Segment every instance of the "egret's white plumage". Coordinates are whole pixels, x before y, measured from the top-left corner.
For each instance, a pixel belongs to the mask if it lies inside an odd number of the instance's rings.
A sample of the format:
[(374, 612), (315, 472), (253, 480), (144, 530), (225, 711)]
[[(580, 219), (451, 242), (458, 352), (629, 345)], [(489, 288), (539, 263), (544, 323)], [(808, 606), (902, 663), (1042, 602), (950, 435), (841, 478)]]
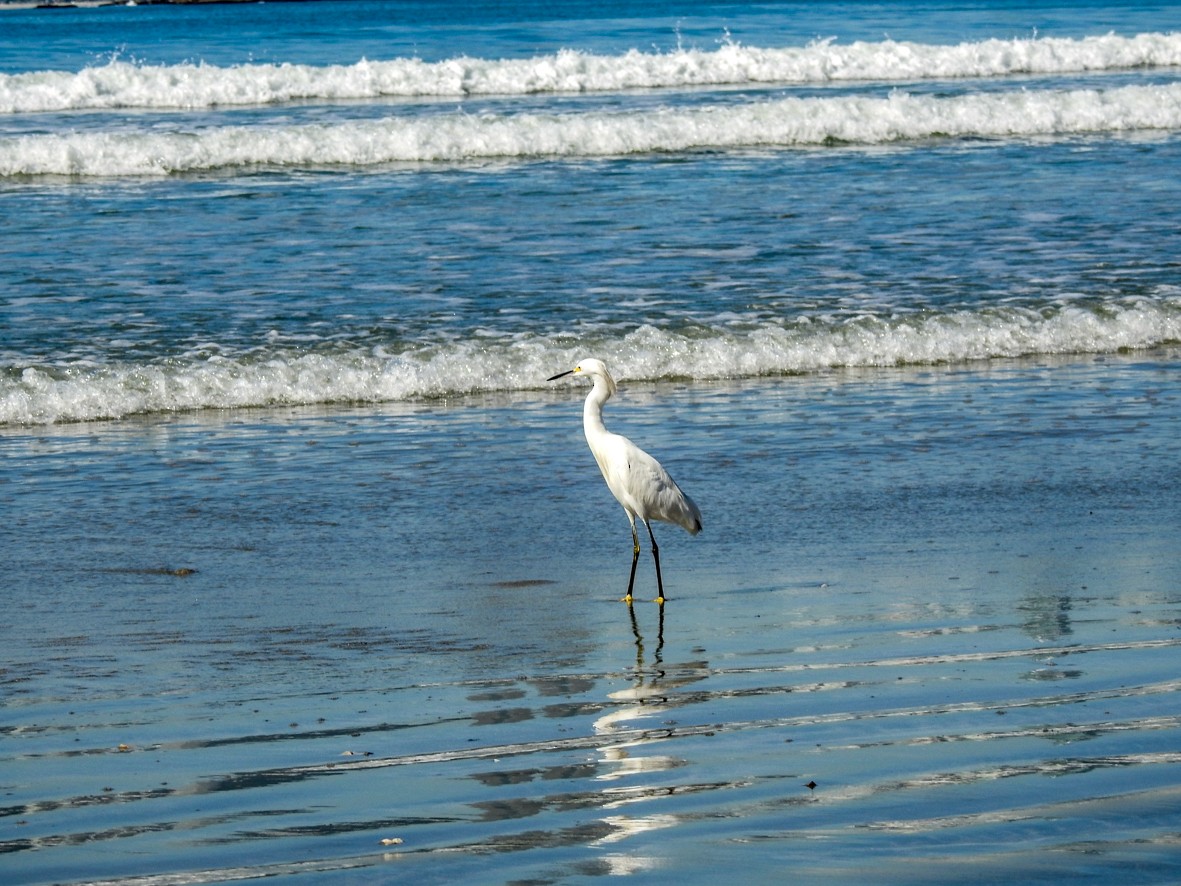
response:
[(584, 430), (588, 444), (610, 490), (628, 515), (633, 539), (633, 559), (626, 600), (630, 602), (640, 547), (635, 522), (637, 517), (643, 521), (649, 533), (658, 582), (658, 603), (664, 600), (658, 548), (651, 526), (651, 520), (677, 524), (695, 536), (702, 528), (701, 514), (696, 504), (679, 487), (659, 462), (628, 439), (605, 429), (602, 417), (603, 406), (618, 388), (603, 361), (588, 358), (580, 362), (575, 368), (551, 377), (551, 381), (571, 374), (588, 376), (594, 384), (584, 403)]

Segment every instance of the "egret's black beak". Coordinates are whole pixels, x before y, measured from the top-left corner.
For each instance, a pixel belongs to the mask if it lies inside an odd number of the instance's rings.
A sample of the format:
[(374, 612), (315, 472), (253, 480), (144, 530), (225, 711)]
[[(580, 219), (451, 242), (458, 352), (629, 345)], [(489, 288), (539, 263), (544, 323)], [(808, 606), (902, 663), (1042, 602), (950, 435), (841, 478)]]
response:
[(575, 370), (571, 369), (551, 377), (546, 380), (552, 381), (574, 373)]

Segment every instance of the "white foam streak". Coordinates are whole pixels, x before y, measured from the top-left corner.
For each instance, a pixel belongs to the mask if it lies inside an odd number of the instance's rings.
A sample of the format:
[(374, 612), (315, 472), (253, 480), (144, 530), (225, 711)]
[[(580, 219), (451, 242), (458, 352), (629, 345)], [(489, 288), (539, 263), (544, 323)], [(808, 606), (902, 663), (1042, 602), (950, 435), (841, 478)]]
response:
[(411, 349), (391, 358), (379, 348), (340, 354), (278, 349), (260, 357), (177, 359), (141, 364), (47, 366), (10, 369), (0, 376), (0, 424), (37, 424), (122, 417), (139, 413), (297, 404), (400, 401), (542, 387), (548, 377), (592, 352), (609, 358), (619, 377), (627, 380), (687, 377), (705, 380), (807, 372), (839, 367), (866, 367), (940, 363), (1021, 355), (1107, 352), (1181, 342), (1181, 296), (1166, 295), (1158, 299), (1126, 300), (1094, 308), (1066, 307), (1050, 313), (1013, 309), (920, 316), (907, 319), (865, 318), (841, 322), (802, 318), (790, 322), (764, 323), (740, 332), (723, 327), (680, 332), (644, 326), (620, 338), (587, 339), (571, 346), (572, 335), (509, 337)]
[(450, 115), (278, 126), (221, 126), (182, 132), (138, 131), (85, 132), (27, 135), (0, 139), (0, 176), (145, 176), (257, 166), (280, 167), (371, 166), (388, 164), (516, 160), (541, 157), (588, 158), (702, 149), (811, 147), (833, 144), (875, 145), (934, 138), (1002, 138), (1181, 129), (1181, 84), (1127, 87), (1106, 90), (1048, 90), (973, 94), (943, 97), (896, 92), (886, 97), (850, 96), (783, 100), (625, 113), (596, 111), (576, 114)]
[(462, 57), (436, 62), (407, 58), (318, 67), (298, 64), (244, 65), (228, 67), (200, 64), (161, 66), (139, 65), (117, 60), (77, 72), (43, 71), (0, 76), (0, 113), (28, 113), (125, 108), (190, 109), (322, 99), (331, 101), (397, 97), (447, 97), (600, 92), (643, 89), (755, 84), (917, 80), (1100, 71), (1181, 65), (1181, 33), (1150, 33), (1127, 37), (1112, 34), (1079, 38), (996, 39), (952, 45), (931, 45), (889, 40), (842, 45), (833, 40), (786, 48), (757, 48), (728, 43), (714, 50), (680, 49), (666, 53), (629, 52), (611, 57), (568, 50), (528, 59), (485, 59)]

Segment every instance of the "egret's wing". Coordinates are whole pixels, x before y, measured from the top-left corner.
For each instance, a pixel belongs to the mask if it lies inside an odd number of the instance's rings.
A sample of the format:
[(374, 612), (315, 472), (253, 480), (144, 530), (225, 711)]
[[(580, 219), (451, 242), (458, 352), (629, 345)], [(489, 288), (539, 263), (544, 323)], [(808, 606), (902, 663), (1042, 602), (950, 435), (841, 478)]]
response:
[(624, 484), (634, 512), (645, 520), (653, 519), (682, 526), (693, 535), (701, 530), (701, 515), (696, 505), (679, 487), (662, 465), (654, 457), (625, 439), (627, 461), (626, 476)]

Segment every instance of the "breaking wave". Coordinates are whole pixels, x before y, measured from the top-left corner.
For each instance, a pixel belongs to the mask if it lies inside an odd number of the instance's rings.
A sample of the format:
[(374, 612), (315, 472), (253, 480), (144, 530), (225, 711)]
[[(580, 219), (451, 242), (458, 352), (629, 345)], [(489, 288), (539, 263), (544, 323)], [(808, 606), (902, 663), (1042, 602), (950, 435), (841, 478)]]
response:
[(1181, 295), (1167, 295), (1159, 299), (1127, 299), (1100, 306), (1070, 306), (1048, 311), (1012, 308), (892, 318), (864, 317), (839, 321), (802, 318), (790, 322), (754, 324), (745, 328), (709, 327), (674, 330), (645, 325), (623, 336), (561, 334), (463, 340), (438, 345), (414, 344), (399, 351), (377, 344), (355, 349), (274, 347), (240, 355), (176, 357), (144, 363), (94, 362), (15, 367), (0, 370), (0, 424), (34, 424), (116, 418), (151, 412), (350, 402), (400, 401), (541, 388), (549, 376), (591, 353), (607, 356), (623, 380), (742, 378), (819, 371), (827, 369), (945, 363), (1001, 357), (1107, 352), (1181, 342)]
[(463, 57), (431, 62), (413, 58), (358, 62), (350, 65), (253, 64), (225, 67), (196, 63), (162, 66), (141, 65), (117, 59), (78, 71), (39, 71), (0, 76), (0, 114), (127, 108), (187, 109), (323, 100), (582, 93), (760, 84), (785, 84), (975, 78), (1028, 74), (1040, 75), (1181, 66), (1181, 33), (1147, 33), (1128, 37), (1112, 34), (1079, 38), (994, 39), (950, 45), (931, 45), (891, 40), (842, 44), (830, 39), (800, 47), (760, 48), (727, 43), (714, 50), (680, 49), (665, 53), (628, 52), (620, 55), (597, 55), (571, 50), (524, 59), (487, 59)]
[(464, 113), (296, 125), (218, 126), (180, 131), (143, 130), (34, 134), (0, 138), (0, 176), (144, 176), (257, 167), (362, 167), (445, 162), (509, 161), (542, 158), (581, 159), (713, 149), (817, 147), (828, 145), (877, 145), (936, 138), (1012, 138), (1181, 129), (1181, 84), (1093, 89), (1021, 91), (944, 97), (896, 92), (885, 97), (790, 98), (764, 102), (626, 112), (534, 113), (473, 115)]

